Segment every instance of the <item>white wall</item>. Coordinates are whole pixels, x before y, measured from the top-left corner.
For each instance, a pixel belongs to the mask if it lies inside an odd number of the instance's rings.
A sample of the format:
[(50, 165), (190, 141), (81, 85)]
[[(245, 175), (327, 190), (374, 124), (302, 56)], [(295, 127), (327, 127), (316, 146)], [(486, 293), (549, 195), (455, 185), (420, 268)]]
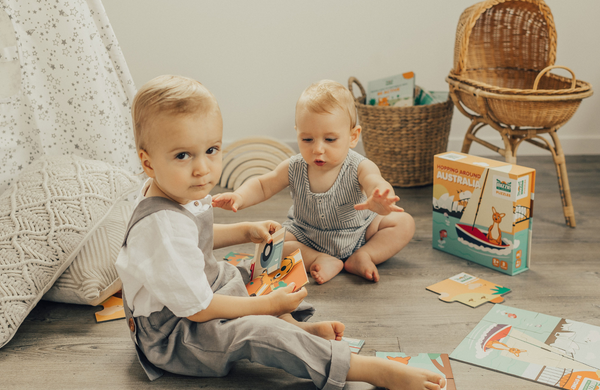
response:
[[(347, 86), (348, 76), (356, 76), (365, 86), (369, 80), (413, 70), (418, 84), (429, 90), (448, 90), (445, 78), (452, 66), (456, 25), (463, 10), (477, 1), (470, 0), (380, 0), (376, 1), (348, 0), (277, 0), (225, 1), (185, 0), (171, 1), (149, 0), (102, 0), (137, 86), (160, 74), (180, 74), (198, 79), (212, 91), (220, 102), (225, 124), (224, 142), (230, 142), (252, 135), (272, 136), (284, 142), (295, 143), (294, 124), (294, 105), (301, 91), (311, 83), (325, 78), (334, 79)], [(558, 51), (556, 64), (570, 67), (578, 77), (600, 88), (600, 0), (547, 0), (553, 13), (558, 35)], [(559, 132), (566, 154), (600, 154), (600, 90), (595, 95), (584, 100), (576, 114)], [(455, 109), (450, 138), (449, 150), (459, 150), (469, 121)], [(527, 144), (519, 148), (519, 155), (549, 153)], [(499, 141), (499, 135), (493, 130), (481, 131), (481, 137)], [(470, 152), (488, 156), (494, 153), (475, 144)]]

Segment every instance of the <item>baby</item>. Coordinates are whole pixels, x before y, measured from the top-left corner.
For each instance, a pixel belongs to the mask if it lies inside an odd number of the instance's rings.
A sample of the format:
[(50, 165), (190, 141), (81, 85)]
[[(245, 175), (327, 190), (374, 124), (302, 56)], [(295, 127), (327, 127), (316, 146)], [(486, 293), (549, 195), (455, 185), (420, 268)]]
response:
[(212, 249), (240, 243), (269, 241), (280, 225), (272, 221), (218, 225), (213, 224), (213, 211), (209, 193), (219, 180), (222, 167), (222, 120), (219, 107), (213, 95), (197, 81), (178, 76), (160, 76), (146, 83), (137, 93), (132, 109), (137, 151), (144, 171), (150, 178), (144, 185), (128, 227), (116, 265), (123, 284), (123, 297), (128, 326), (140, 362), (151, 380), (159, 378), (164, 371), (191, 376), (210, 377), (226, 375), (235, 361), (246, 359), (271, 367), (281, 368), (298, 377), (311, 379), (319, 389), (342, 389), (346, 381), (366, 381), (374, 385), (395, 389), (438, 389), (446, 383), (443, 376), (387, 360), (350, 354), (349, 344), (341, 340), (345, 325), (336, 321), (303, 323), (315, 310), (303, 301), (307, 294), (304, 287), (295, 293), (293, 283), (264, 296), (249, 297), (245, 285), (249, 267), (237, 268), (224, 261), (216, 261)]
[(371, 161), (352, 150), (357, 144), (362, 129), (357, 124), (357, 116), (353, 98), (348, 89), (335, 81), (323, 80), (308, 87), (301, 95), (296, 105), (296, 131), (300, 154), (284, 161), (271, 172), (247, 181), (233, 193), (219, 194), (213, 197), (213, 206), (236, 211), (264, 201), (289, 186), (294, 202), (283, 225), (287, 228), (285, 255), (300, 247), (307, 269), (318, 284), (325, 283), (339, 273), (342, 269), (375, 282), (379, 280), (377, 266), (403, 249), (413, 237), (415, 229), (413, 218), (394, 203), (399, 200), (390, 184), (383, 179), (377, 166)]

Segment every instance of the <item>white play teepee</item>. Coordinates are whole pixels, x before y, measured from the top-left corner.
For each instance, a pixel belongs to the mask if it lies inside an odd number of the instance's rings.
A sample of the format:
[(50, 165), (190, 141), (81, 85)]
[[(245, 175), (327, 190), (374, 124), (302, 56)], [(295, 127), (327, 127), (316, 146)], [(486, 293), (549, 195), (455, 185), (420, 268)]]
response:
[(61, 0), (53, 1), (13, 0), (0, 0), (0, 193), (4, 192), (20, 172), (35, 159), (43, 155), (56, 155), (75, 154), (85, 158), (101, 160), (135, 172), (138, 166), (131, 128), (130, 104), (135, 92), (134, 84), (121, 51), (100, 0)]

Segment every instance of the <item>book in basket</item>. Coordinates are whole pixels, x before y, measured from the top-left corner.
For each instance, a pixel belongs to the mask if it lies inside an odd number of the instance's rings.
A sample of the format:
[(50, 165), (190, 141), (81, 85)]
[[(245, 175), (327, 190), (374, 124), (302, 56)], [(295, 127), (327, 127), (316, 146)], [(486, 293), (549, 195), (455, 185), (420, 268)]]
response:
[(414, 98), (415, 78), (414, 72), (409, 72), (397, 75), (368, 82), (367, 97), (367, 104), (374, 106), (388, 106), (403, 107), (412, 106)]

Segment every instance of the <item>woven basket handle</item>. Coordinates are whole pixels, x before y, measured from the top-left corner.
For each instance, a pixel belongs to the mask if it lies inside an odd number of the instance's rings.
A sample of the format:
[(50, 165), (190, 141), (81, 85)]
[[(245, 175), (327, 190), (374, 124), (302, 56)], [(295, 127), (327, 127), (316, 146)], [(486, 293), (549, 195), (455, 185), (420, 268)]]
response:
[(366, 93), (362, 85), (358, 80), (358, 79), (354, 77), (350, 77), (348, 80), (348, 88), (354, 98), (353, 85), (354, 83), (358, 86), (361, 92), (361, 96), (359, 98), (355, 98), (356, 100), (361, 101), (365, 104), (366, 104)]
[(544, 74), (551, 70), (551, 69), (558, 68), (564, 69), (570, 72), (572, 76), (572, 82), (570, 90), (575, 89), (576, 85), (576, 80), (574, 72), (569, 68), (564, 66), (559, 66), (553, 65), (545, 68), (538, 74), (534, 82), (533, 89), (533, 90), (537, 90), (538, 84)]

